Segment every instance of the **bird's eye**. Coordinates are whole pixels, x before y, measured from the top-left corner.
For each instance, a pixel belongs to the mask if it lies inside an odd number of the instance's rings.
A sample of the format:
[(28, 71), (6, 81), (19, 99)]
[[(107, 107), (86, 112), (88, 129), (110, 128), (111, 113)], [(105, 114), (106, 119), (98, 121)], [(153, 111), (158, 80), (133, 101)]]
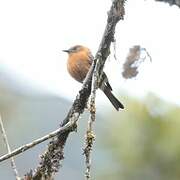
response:
[(75, 46), (73, 50), (74, 52), (75, 50), (75, 52), (79, 50), (81, 48), (79, 46)]

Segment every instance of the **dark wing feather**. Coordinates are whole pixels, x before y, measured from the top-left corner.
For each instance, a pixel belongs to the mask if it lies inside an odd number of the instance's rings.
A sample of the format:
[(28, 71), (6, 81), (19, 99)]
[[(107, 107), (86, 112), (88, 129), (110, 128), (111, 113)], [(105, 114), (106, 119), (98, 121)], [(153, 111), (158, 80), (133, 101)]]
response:
[(88, 57), (89, 57), (89, 61), (90, 65), (91, 65), (94, 59), (94, 57), (91, 52), (89, 52)]

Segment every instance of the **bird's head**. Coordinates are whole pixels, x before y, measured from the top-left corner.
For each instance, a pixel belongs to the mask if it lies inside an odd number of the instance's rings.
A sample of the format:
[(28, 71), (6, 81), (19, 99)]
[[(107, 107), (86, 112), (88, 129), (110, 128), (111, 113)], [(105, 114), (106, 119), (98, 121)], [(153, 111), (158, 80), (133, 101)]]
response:
[(75, 53), (82, 51), (89, 51), (89, 49), (81, 45), (76, 45), (66, 50), (63, 50), (63, 52), (67, 52), (69, 55)]

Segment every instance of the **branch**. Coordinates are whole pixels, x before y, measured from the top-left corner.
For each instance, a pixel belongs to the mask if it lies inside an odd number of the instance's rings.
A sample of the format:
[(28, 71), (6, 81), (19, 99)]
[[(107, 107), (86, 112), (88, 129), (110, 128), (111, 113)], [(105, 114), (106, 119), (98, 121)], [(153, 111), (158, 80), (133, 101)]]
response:
[(159, 1), (167, 3), (170, 5), (178, 5), (176, 6), (180, 7), (180, 0), (157, 0), (155, 1)]
[[(5, 127), (4, 129), (2, 118), (0, 114), (0, 129), (2, 133), (3, 139), (8, 152), (9, 153), (11, 153), (11, 151), (7, 136), (5, 131)], [(13, 157), (11, 157), (11, 166), (14, 172), (14, 174), (16, 178), (16, 180), (20, 180), (19, 174), (16, 167), (15, 161)]]
[(95, 140), (95, 136), (93, 132), (93, 123), (95, 122), (96, 116), (96, 109), (95, 105), (96, 91), (98, 87), (97, 85), (98, 81), (98, 75), (95, 66), (95, 68), (92, 80), (92, 89), (90, 99), (89, 109), (90, 111), (90, 117), (88, 121), (88, 125), (87, 129), (86, 134), (84, 153), (83, 153), (85, 156), (86, 170), (85, 174), (86, 180), (88, 180), (90, 179), (91, 163), (91, 153), (93, 145), (93, 143)]
[[(87, 103), (89, 97), (91, 92), (91, 84), (92, 76), (95, 65), (96, 65), (97, 74), (100, 76), (102, 73), (104, 65), (106, 60), (109, 55), (111, 42), (115, 41), (114, 40), (115, 27), (117, 23), (120, 19), (123, 19), (124, 13), (124, 5), (125, 1), (123, 0), (113, 0), (112, 5), (108, 14), (108, 18), (106, 27), (97, 53), (93, 62), (93, 64), (90, 70), (90, 71), (86, 77), (83, 87), (79, 92), (76, 99), (73, 104), (73, 105), (64, 121), (60, 125), (63, 126), (67, 123), (68, 123), (71, 117), (77, 121), (81, 113), (82, 114), (83, 113)], [(42, 179), (42, 177), (47, 178), (48, 178), (52, 177), (55, 173), (59, 171), (60, 165), (60, 161), (64, 159), (64, 155), (63, 150), (70, 131), (66, 131), (66, 132), (57, 137), (49, 143), (47, 151), (41, 156), (41, 160), (39, 166), (36, 170), (36, 174), (32, 175), (32, 179)], [(75, 113), (77, 115), (74, 117)], [(97, 79), (100, 81), (100, 78)]]
[[(91, 84), (92, 76), (94, 69), (96, 65), (97, 75), (100, 77), (102, 73), (105, 62), (110, 52), (110, 46), (114, 39), (115, 27), (117, 23), (120, 19), (123, 19), (124, 13), (124, 6), (125, 0), (113, 0), (112, 5), (108, 14), (107, 24), (104, 33), (98, 50), (96, 54), (95, 58), (88, 74), (83, 84), (82, 88), (79, 92), (67, 116), (61, 124), (60, 126), (62, 127), (69, 122), (72, 118), (74, 122), (76, 122), (81, 114), (83, 113), (87, 103), (89, 97), (91, 92)], [(47, 179), (52, 177), (55, 173), (59, 171), (60, 166), (60, 162), (64, 159), (64, 155), (63, 150), (67, 139), (69, 134), (71, 131), (69, 130), (56, 137), (50, 142), (46, 151), (41, 157), (41, 161), (34, 174), (30, 173), (31, 179), (35, 180), (39, 180), (43, 178)], [(99, 82), (102, 78), (98, 78)]]
[(70, 130), (75, 125), (71, 122), (68, 123), (64, 126), (50, 133), (49, 134), (42, 137), (33, 141), (33, 142), (26, 144), (10, 152), (8, 150), (8, 154), (5, 155), (0, 157), (0, 162), (1, 162), (10, 158), (12, 158), (12, 157), (22, 153), (35, 146), (47, 140), (63, 133), (66, 131)]
[(58, 172), (61, 165), (60, 163), (64, 158), (64, 154), (63, 152), (66, 141), (70, 132), (76, 129), (76, 123), (78, 120), (81, 114), (83, 113), (87, 103), (89, 97), (91, 92), (91, 83), (92, 75), (94, 70), (95, 64), (96, 61), (94, 61), (87, 75), (82, 88), (79, 92), (67, 116), (59, 126), (64, 127), (67, 123), (71, 122), (71, 124), (74, 124), (74, 127), (69, 130), (64, 131), (63, 133), (59, 134), (48, 144), (48, 148), (47, 149), (43, 155), (41, 155), (41, 160), (39, 164), (39, 165), (34, 172), (34, 174), (32, 171), (25, 176), (28, 176), (30, 180), (31, 179), (36, 180), (46, 179), (50, 179), (56, 172)]

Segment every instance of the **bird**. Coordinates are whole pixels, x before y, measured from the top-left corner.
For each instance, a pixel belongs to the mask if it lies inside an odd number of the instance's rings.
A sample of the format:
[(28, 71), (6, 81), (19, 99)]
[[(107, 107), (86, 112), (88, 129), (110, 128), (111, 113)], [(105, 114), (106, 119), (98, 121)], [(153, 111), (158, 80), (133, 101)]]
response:
[[(92, 64), (94, 58), (89, 48), (86, 47), (81, 45), (75, 45), (66, 50), (64, 50), (62, 51), (68, 53), (67, 65), (67, 69), (70, 75), (77, 81), (81, 83), (83, 83), (83, 81), (85, 78)], [(110, 101), (114, 107), (117, 111), (120, 109), (124, 109), (124, 105), (112, 94), (112, 88), (106, 75), (105, 72), (103, 72), (102, 77), (102, 83), (101, 83), (99, 88), (101, 89)]]

